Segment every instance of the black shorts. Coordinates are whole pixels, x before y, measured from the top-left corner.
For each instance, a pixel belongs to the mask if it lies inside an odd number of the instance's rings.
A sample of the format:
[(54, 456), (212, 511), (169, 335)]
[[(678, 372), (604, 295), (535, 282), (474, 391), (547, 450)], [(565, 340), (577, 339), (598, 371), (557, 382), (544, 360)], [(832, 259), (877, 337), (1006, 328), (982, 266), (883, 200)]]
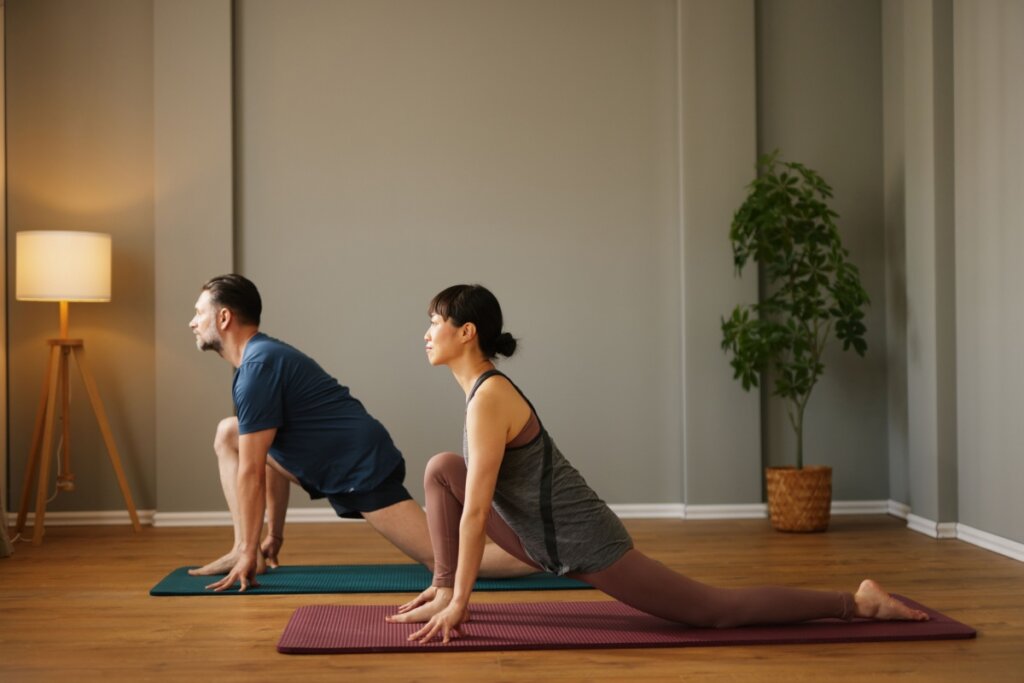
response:
[(362, 513), (375, 511), (412, 498), (403, 483), (406, 472), (403, 459), (381, 484), (371, 491), (367, 492), (355, 492), (326, 496), (329, 502), (339, 517), (343, 518), (358, 519), (362, 518)]

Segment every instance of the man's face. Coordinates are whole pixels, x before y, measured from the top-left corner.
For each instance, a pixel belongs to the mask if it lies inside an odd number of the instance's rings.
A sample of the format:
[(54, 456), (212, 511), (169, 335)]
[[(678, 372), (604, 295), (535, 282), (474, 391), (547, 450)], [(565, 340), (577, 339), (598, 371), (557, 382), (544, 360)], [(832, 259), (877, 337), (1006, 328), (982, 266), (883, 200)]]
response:
[(221, 354), (222, 348), (222, 342), (217, 325), (218, 310), (212, 301), (209, 292), (204, 290), (200, 295), (195, 304), (195, 314), (189, 324), (190, 328), (195, 336), (197, 348), (202, 351), (211, 350)]

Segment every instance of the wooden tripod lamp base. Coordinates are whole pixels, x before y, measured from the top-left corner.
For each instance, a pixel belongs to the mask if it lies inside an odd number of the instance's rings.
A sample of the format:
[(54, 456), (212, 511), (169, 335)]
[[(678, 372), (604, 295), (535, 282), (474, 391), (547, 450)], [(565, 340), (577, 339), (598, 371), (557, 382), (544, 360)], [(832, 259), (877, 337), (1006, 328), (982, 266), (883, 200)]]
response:
[(141, 526), (101, 398), (93, 375), (87, 363), (83, 340), (60, 338), (47, 340), (51, 350), (38, 411), (36, 417), (30, 454), (23, 485), (16, 530), (20, 535), (25, 527), (31, 491), (37, 485), (33, 538), (33, 544), (41, 544), (44, 533), (44, 523), (49, 481), (57, 402), (60, 401), (62, 415), (63, 465), (57, 487), (72, 491), (74, 478), (70, 466), (70, 424), (69, 359), (73, 355), (80, 373), (135, 531), (141, 531)]
[(32, 445), (26, 470), (17, 523), (18, 534), (24, 530), (31, 491), (37, 487), (33, 539), (34, 545), (42, 542), (58, 401), (62, 417), (61, 464), (57, 485), (59, 490), (74, 490), (74, 476), (71, 471), (69, 363), (73, 355), (78, 367), (135, 530), (141, 529), (138, 517), (94, 377), (87, 364), (82, 340), (68, 338), (68, 302), (109, 302), (111, 298), (112, 241), (110, 234), (78, 231), (23, 231), (16, 235), (16, 297), (20, 301), (60, 302), (60, 337), (48, 340), (50, 354), (33, 432)]

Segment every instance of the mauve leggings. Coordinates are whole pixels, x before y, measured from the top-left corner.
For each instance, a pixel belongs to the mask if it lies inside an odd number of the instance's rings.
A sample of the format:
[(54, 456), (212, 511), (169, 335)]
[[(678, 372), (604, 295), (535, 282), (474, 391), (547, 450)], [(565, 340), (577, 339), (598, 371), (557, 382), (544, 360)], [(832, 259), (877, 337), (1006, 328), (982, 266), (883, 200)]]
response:
[[(772, 624), (789, 623), (829, 617), (851, 619), (855, 608), (853, 594), (781, 587), (719, 588), (697, 582), (673, 571), (632, 548), (608, 568), (594, 573), (569, 573), (570, 577), (584, 581), (620, 601), (647, 613), (691, 626), (721, 628), (753, 624)], [(428, 520), (435, 561), (433, 586), (453, 587), (459, 547), (459, 527), (465, 495), (467, 472), (463, 457), (454, 453), (440, 453), (428, 462), (424, 478)], [(527, 554), (519, 537), (492, 508), (486, 524), (486, 533), (500, 547), (525, 563), (540, 568)]]

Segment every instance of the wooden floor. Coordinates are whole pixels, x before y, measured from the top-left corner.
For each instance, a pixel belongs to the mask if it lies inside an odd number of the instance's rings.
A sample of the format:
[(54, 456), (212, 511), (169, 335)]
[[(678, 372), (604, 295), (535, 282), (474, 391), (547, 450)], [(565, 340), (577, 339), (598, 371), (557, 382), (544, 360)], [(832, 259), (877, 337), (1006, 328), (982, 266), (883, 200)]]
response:
[[(866, 575), (978, 629), (978, 639), (963, 641), (670, 649), (307, 656), (279, 655), (274, 646), (294, 608), (307, 604), (398, 604), (404, 595), (281, 595), (230, 597), (149, 597), (148, 590), (171, 569), (220, 556), (229, 542), (230, 528), (146, 528), (137, 536), (125, 527), (53, 527), (40, 548), (18, 542), (14, 557), (0, 560), (0, 681), (302, 681), (583, 681), (705, 680), (710, 681), (872, 681), (897, 677), (901, 681), (1024, 681), (1024, 564), (958, 541), (937, 541), (907, 530), (901, 520), (882, 516), (836, 517), (828, 534), (786, 535), (772, 532), (764, 521), (627, 521), (638, 548), (695, 578), (725, 586), (770, 584), (851, 589)], [(289, 525), (281, 560), (290, 564), (396, 562), (405, 559), (362, 523)], [(479, 602), (606, 599), (596, 591), (478, 594)]]

